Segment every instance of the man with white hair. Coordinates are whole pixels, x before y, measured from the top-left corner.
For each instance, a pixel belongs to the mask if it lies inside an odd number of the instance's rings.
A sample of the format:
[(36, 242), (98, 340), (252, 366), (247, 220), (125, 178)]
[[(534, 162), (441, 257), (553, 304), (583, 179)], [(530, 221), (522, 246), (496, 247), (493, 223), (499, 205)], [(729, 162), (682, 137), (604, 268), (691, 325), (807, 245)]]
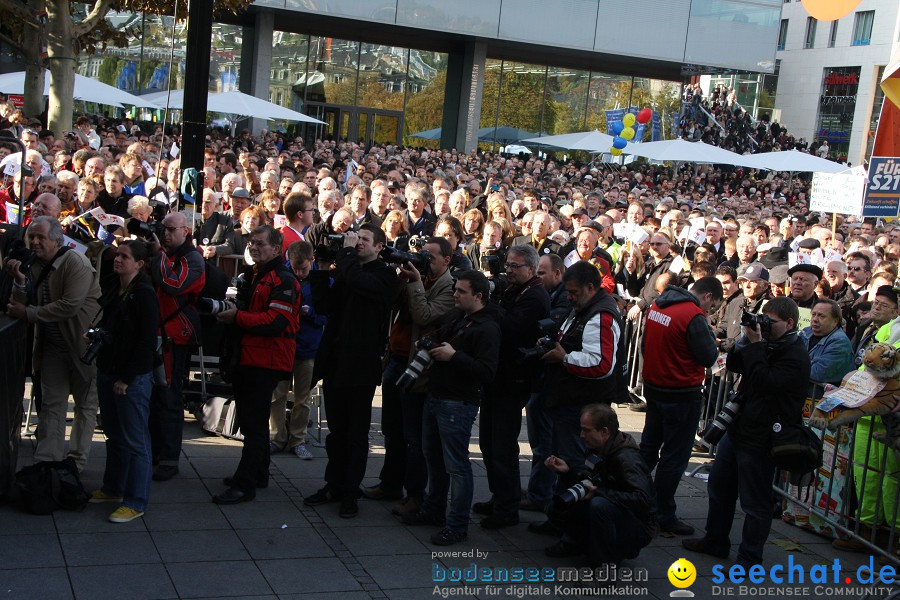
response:
[(71, 171), (63, 170), (59, 170), (56, 175), (57, 181), (57, 195), (64, 205), (69, 204), (75, 200), (75, 195), (79, 179), (78, 175)]
[(841, 309), (845, 329), (849, 337), (853, 337), (857, 323), (852, 309), (860, 294), (853, 289), (846, 281), (848, 270), (847, 264), (840, 260), (834, 260), (826, 263), (823, 276), (828, 282), (831, 288), (831, 299), (837, 301)]

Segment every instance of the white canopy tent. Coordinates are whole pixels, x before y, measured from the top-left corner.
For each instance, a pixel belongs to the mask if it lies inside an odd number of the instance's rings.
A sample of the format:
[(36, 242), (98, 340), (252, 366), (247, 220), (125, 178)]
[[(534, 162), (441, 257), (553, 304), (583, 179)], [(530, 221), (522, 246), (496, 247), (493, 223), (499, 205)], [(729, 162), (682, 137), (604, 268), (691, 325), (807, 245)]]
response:
[[(295, 121), (319, 124), (325, 123), (301, 113), (241, 92), (234, 91), (221, 93), (209, 93), (207, 104), (207, 111), (243, 117), (252, 117), (270, 120), (280, 120)], [(168, 100), (168, 108), (176, 110), (182, 110), (185, 90), (172, 90), (171, 95), (166, 91), (149, 94), (142, 97), (150, 100), (160, 108), (165, 108)]]
[[(96, 80), (76, 74), (73, 95), (74, 99), (122, 108), (126, 105), (155, 109), (159, 107), (143, 98), (134, 95)], [(0, 75), (0, 92), (11, 94), (24, 94), (25, 72), (15, 72)], [(45, 77), (43, 96), (49, 95), (50, 79), (49, 73)]]
[(608, 151), (613, 142), (613, 137), (595, 130), (590, 131), (523, 139), (519, 142), (524, 145), (538, 146), (549, 149), (581, 150), (596, 153)]
[(757, 168), (749, 156), (742, 155), (714, 146), (701, 142), (689, 142), (682, 139), (660, 141), (637, 144), (629, 143), (622, 151), (623, 153), (660, 161), (724, 164)]
[(774, 171), (787, 172), (808, 172), (839, 173), (846, 172), (850, 169), (845, 165), (818, 157), (814, 155), (794, 150), (779, 151), (757, 154), (745, 157), (752, 167)]

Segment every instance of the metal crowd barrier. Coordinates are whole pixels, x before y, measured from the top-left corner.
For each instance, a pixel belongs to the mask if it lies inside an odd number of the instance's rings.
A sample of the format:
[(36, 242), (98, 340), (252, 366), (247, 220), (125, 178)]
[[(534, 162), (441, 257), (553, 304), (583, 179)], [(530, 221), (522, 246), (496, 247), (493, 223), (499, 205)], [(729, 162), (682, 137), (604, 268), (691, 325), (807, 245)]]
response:
[[(824, 455), (823, 464), (803, 486), (792, 485), (788, 474), (777, 470), (773, 486), (773, 505), (777, 499), (783, 520), (818, 534), (832, 538), (843, 537), (856, 541), (866, 550), (898, 563), (900, 556), (894, 550), (898, 541), (900, 518), (900, 438), (890, 439), (891, 422), (900, 416), (889, 415), (889, 423), (884, 423), (882, 417), (865, 417), (856, 423), (831, 430), (816, 430), (823, 442)], [(722, 370), (714, 374), (708, 373), (704, 390), (704, 401), (692, 456), (711, 459), (715, 458), (716, 447), (703, 440), (699, 435), (716, 416), (739, 381), (739, 375)], [(642, 356), (640, 344), (644, 321), (626, 323), (626, 345), (629, 374), (628, 388), (633, 397), (643, 399), (641, 376)], [(813, 382), (804, 409), (804, 420), (808, 419), (825, 390)], [(710, 462), (693, 469), (691, 476), (710, 467)], [(887, 435), (885, 442), (875, 438), (876, 434)]]

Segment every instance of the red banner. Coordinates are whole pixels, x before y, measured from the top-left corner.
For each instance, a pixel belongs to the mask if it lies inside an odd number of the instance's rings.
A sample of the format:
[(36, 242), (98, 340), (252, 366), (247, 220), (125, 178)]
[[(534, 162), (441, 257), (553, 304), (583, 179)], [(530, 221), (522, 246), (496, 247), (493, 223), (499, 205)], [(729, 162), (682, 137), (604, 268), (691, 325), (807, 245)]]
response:
[(24, 108), (24, 95), (20, 94), (9, 94), (8, 97), (9, 102), (13, 104), (17, 108), (21, 109)]

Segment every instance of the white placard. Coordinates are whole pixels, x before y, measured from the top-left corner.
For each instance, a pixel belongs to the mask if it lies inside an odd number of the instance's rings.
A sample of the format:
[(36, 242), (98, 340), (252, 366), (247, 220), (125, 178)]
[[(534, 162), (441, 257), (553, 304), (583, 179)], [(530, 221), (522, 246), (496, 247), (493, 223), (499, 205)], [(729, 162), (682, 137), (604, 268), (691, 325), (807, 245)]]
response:
[(274, 227), (277, 229), (281, 229), (287, 224), (287, 220), (285, 215), (276, 214), (274, 217)]
[(687, 268), (687, 263), (681, 255), (676, 255), (671, 264), (668, 270), (676, 275), (680, 274)]
[(628, 240), (637, 245), (640, 245), (650, 237), (648, 233), (642, 228), (638, 226), (632, 224), (632, 228), (628, 235)]
[(858, 175), (815, 173), (813, 177), (810, 193), (810, 209), (814, 211), (820, 211), (850, 215), (859, 215), (862, 210), (862, 205), (867, 183), (867, 179)]
[(689, 220), (690, 223), (693, 228), (698, 228), (705, 231), (706, 222), (704, 217), (696, 217)]
[(626, 239), (630, 231), (631, 223), (622, 222), (614, 223), (613, 228), (613, 233), (616, 238), (622, 239)]
[(798, 264), (813, 264), (811, 255), (803, 253), (793, 252), (789, 252), (789, 269)]
[(67, 236), (63, 236), (63, 245), (68, 247), (82, 254), (86, 253), (87, 249), (87, 246)]
[(105, 213), (102, 208), (98, 207), (91, 210), (88, 214), (91, 214), (99, 223), (105, 227), (107, 226), (114, 225), (121, 227), (125, 226), (125, 221), (122, 217)]
[(824, 258), (825, 262), (839, 261), (843, 261), (843, 257), (841, 253), (829, 247), (825, 253)]

